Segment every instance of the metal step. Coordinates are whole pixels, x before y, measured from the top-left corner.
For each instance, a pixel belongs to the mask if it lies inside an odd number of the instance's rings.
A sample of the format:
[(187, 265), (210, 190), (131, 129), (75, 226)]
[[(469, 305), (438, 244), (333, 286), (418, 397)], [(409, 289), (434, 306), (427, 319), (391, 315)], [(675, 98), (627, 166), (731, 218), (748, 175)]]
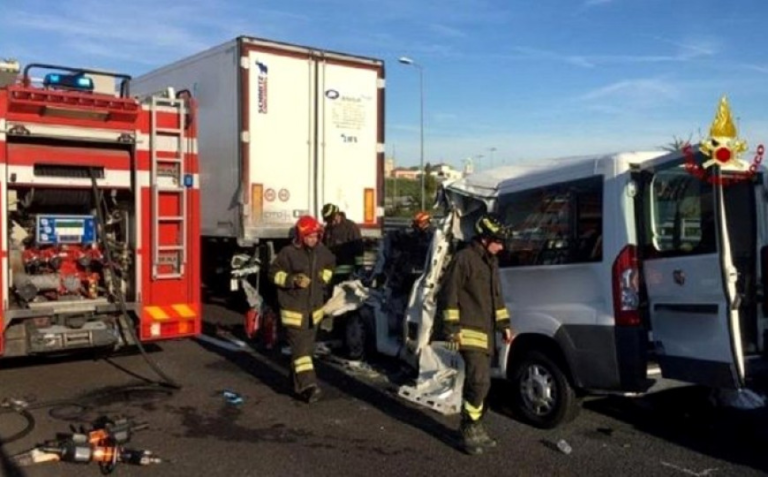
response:
[(184, 246), (182, 245), (162, 245), (158, 247), (158, 251), (162, 252), (173, 251), (180, 251), (184, 250)]
[(183, 134), (183, 130), (179, 129), (167, 128), (155, 128), (155, 131), (160, 134), (173, 135), (180, 136)]

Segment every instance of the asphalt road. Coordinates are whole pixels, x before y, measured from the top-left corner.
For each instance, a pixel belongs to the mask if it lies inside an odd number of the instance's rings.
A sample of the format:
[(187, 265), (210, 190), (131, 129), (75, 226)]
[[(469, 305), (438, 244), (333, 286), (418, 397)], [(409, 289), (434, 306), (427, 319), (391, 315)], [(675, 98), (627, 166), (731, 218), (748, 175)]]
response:
[[(444, 416), (410, 405), (367, 382), (351, 378), (330, 365), (317, 365), (325, 393), (322, 401), (310, 406), (294, 401), (289, 395), (286, 358), (275, 352), (232, 352), (195, 340), (164, 343), (149, 356), (184, 387), (177, 393), (125, 391), (125, 387), (142, 383), (140, 376), (156, 379), (139, 354), (116, 356), (107, 360), (88, 357), (41, 361), (3, 362), (0, 371), (0, 398), (25, 398), (41, 406), (54, 399), (74, 402), (32, 410), (37, 425), (29, 436), (3, 446), (4, 460), (75, 426), (86, 423), (102, 415), (124, 415), (149, 423), (149, 429), (136, 433), (129, 446), (152, 451), (166, 461), (151, 467), (120, 466), (114, 475), (135, 476), (206, 476), (485, 475), (652, 475), (737, 476), (762, 475), (768, 471), (768, 420), (761, 414), (727, 412), (709, 407), (706, 394), (697, 388), (674, 389), (641, 399), (611, 398), (589, 399), (575, 422), (558, 430), (541, 431), (517, 422), (506, 410), (503, 384), (495, 387), (487, 426), (501, 445), (491, 453), (471, 458), (453, 448), (457, 418)], [(101, 475), (97, 466), (54, 463), (23, 468), (28, 477)], [(209, 333), (218, 323), (226, 326), (237, 320), (230, 311), (211, 305), (206, 309)], [(23, 428), (24, 421), (16, 415), (0, 415), (0, 435), (6, 437)], [(223, 390), (237, 391), (244, 401), (238, 405), (229, 404), (222, 395)], [(554, 443), (563, 438), (574, 449), (567, 455), (558, 450)], [(12, 475), (6, 464), (3, 475)]]

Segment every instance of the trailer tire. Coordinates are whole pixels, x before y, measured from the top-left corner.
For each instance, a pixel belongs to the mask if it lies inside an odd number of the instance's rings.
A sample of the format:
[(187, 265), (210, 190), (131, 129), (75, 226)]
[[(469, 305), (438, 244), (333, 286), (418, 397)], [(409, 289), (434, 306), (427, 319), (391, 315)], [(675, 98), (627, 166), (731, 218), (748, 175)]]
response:
[(531, 350), (526, 352), (524, 356), (513, 364), (509, 375), (511, 386), (513, 413), (523, 421), (542, 429), (551, 429), (574, 420), (580, 410), (581, 404), (559, 360), (549, 353), (536, 350)]

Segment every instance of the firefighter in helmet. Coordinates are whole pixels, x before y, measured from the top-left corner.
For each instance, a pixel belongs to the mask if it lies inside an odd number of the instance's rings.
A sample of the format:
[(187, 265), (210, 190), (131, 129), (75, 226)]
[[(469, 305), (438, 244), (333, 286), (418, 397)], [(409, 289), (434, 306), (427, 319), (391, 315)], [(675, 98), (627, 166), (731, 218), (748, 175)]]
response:
[(334, 272), (334, 283), (340, 282), (348, 278), (358, 268), (363, 265), (363, 245), (361, 233), (359, 226), (347, 218), (337, 205), (327, 202), (322, 209), (322, 215), (326, 225), (323, 240), (324, 244), (335, 254), (337, 262)]
[(501, 294), (497, 255), (503, 248), (508, 235), (507, 229), (495, 214), (485, 214), (477, 221), (472, 243), (457, 253), (451, 263), (443, 285), (441, 300), (441, 307), (443, 311), (443, 325), (449, 341), (459, 349), (465, 364), (465, 377), (460, 429), (464, 450), (470, 454), (479, 454), (486, 448), (493, 447), (497, 444), (487, 433), (480, 422), (486, 410), (483, 405), (491, 386), (490, 368), (494, 345), (495, 332), (500, 332), (507, 344), (512, 340), (509, 315)]
[(296, 223), (293, 241), (281, 249), (269, 270), (269, 278), (277, 286), (281, 323), (285, 329), (291, 350), (291, 369), (294, 391), (298, 397), (309, 403), (319, 400), (320, 390), (317, 384), (312, 358), (318, 325), (322, 322), (325, 289), (331, 281), (335, 264), (335, 256), (321, 243), (322, 225), (312, 216), (301, 216)]
[(423, 272), (425, 262), (434, 231), (431, 221), (431, 215), (423, 210), (414, 214), (410, 229), (398, 229), (387, 233), (379, 250), (378, 257), (371, 274), (372, 279), (378, 287), (385, 283), (396, 292), (408, 292), (416, 277)]

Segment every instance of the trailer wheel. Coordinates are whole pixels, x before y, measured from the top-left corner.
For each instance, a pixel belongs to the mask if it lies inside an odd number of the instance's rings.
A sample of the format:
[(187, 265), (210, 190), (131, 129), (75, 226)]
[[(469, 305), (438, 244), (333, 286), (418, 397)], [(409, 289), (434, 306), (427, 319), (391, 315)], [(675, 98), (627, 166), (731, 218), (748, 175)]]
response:
[(514, 414), (524, 421), (536, 427), (544, 429), (550, 429), (574, 420), (580, 409), (580, 402), (561, 365), (547, 353), (536, 350), (530, 350), (512, 366), (510, 374), (513, 410)]

